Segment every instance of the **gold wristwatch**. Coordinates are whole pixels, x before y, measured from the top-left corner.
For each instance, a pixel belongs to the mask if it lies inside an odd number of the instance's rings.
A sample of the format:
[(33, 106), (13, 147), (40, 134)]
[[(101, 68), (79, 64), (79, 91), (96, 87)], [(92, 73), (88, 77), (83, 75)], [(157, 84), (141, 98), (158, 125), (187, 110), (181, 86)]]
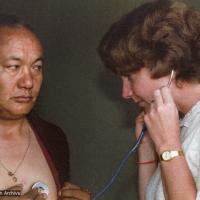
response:
[(160, 161), (169, 161), (173, 159), (175, 157), (180, 156), (184, 156), (184, 154), (182, 150), (168, 150), (166, 151), (165, 151), (161, 154), (159, 158), (160, 158)]

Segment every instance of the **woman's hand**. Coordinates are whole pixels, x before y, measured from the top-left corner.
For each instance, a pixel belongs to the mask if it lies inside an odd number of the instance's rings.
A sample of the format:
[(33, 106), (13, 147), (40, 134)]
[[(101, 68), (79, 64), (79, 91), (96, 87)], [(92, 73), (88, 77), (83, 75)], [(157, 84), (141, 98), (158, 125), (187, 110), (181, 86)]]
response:
[(171, 95), (170, 89), (167, 87), (162, 87), (161, 89), (155, 90), (154, 95), (154, 99), (150, 106), (149, 111), (145, 114), (144, 119), (151, 138), (153, 140), (156, 150), (157, 153), (159, 154), (166, 150), (181, 149), (181, 145), (179, 135), (180, 137), (179, 120), (178, 111), (176, 106)]
[[(26, 193), (24, 195), (18, 196), (9, 196), (11, 195), (0, 196), (0, 200), (43, 200), (47, 199), (47, 195), (46, 194), (42, 194), (41, 191), (35, 188), (36, 189), (31, 189)], [(17, 185), (6, 189), (6, 191), (11, 192), (11, 191), (14, 192), (14, 191), (22, 193), (23, 185)]]
[(68, 182), (65, 182), (63, 187), (62, 188), (59, 193), (59, 200), (89, 200), (91, 199), (90, 194), (90, 192), (84, 189), (82, 189), (78, 186), (72, 184)]

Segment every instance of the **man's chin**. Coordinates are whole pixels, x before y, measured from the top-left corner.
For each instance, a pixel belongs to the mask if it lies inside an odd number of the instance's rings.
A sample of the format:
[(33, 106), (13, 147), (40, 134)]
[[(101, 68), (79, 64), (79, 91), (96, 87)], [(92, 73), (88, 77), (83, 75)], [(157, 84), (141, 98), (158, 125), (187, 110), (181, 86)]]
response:
[(29, 107), (29, 108), (17, 110), (11, 110), (6, 112), (2, 112), (0, 115), (1, 120), (2, 119), (9, 120), (16, 120), (21, 119), (25, 117), (31, 112), (32, 108), (33, 107)]
[(10, 119), (10, 121), (14, 120), (18, 120), (22, 119), (26, 117), (26, 114), (18, 114), (14, 113), (16, 114), (12, 113), (7, 114), (9, 113), (2, 115), (0, 115), (0, 118), (1, 120), (5, 120), (9, 121)]
[(32, 108), (29, 109), (21, 110), (17, 112), (15, 112), (14, 111), (13, 116), (19, 117), (17, 118), (23, 117), (27, 115), (31, 112)]

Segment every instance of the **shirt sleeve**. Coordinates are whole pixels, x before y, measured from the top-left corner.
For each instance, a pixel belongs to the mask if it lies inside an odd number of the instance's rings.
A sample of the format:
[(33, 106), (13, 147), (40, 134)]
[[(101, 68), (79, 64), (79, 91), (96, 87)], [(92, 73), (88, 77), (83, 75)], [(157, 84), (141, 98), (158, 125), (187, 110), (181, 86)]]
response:
[(195, 182), (197, 190), (196, 200), (200, 200), (200, 151), (195, 150), (191, 150), (185, 155), (191, 172)]

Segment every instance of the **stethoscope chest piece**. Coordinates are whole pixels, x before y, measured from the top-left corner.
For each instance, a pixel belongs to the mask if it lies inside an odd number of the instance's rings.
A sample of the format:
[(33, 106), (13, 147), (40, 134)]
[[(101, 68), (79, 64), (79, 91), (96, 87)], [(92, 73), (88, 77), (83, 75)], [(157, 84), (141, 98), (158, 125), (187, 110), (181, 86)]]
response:
[(42, 190), (41, 193), (45, 193), (47, 196), (49, 194), (49, 190), (47, 185), (40, 181), (36, 182), (32, 187), (32, 189), (37, 188), (41, 189)]

